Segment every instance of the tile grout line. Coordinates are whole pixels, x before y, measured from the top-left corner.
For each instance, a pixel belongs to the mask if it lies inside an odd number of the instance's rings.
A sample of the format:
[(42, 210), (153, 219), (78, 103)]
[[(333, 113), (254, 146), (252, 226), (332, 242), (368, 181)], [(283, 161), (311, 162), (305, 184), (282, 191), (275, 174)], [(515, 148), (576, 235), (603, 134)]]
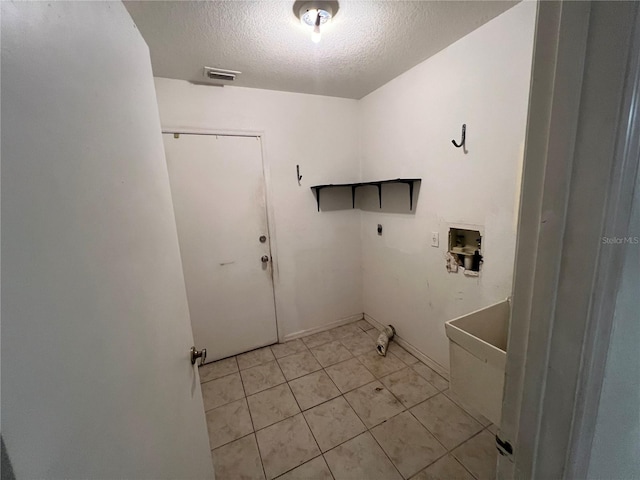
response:
[[(277, 361), (280, 358), (284, 358), (301, 352), (302, 350), (295, 351), (281, 356), (280, 357), (276, 357), (275, 353), (273, 351), (273, 345), (270, 345), (272, 352)], [(276, 345), (284, 345), (287, 343), (299, 341), (302, 345), (304, 350), (305, 348), (308, 349), (304, 343), (301, 339), (294, 339), (289, 342), (281, 343), (283, 344), (279, 343), (273, 344)]]
[[(420, 375), (427, 383), (433, 387), (437, 392), (409, 408), (393, 394), (386, 385), (382, 383), (382, 379), (407, 368), (412, 368), (416, 363), (423, 364), (418, 358), (416, 362), (410, 364), (406, 363), (396, 355), (392, 355), (404, 366), (402, 368), (388, 373), (379, 377), (366, 366), (359, 357), (366, 355), (367, 352), (355, 356), (348, 347), (341, 340), (356, 333), (350, 333), (314, 346), (313, 348), (317, 348), (337, 340), (352, 356), (351, 358), (325, 366), (321, 364), (311, 348), (300, 338), (303, 349), (281, 356), (280, 358), (276, 358), (270, 345), (262, 348), (269, 348), (270, 353), (273, 355), (273, 359), (266, 362), (262, 362), (248, 368), (263, 365), (271, 361), (275, 362), (285, 380), (284, 382), (252, 394), (254, 395), (281, 385), (286, 384), (295, 401), (300, 412), (261, 428), (260, 430), (267, 428), (287, 419), (291, 418), (298, 414), (301, 414), (318, 448), (320, 454), (315, 456), (299, 465), (280, 474), (277, 478), (319, 457), (323, 457), (323, 461), (328, 468), (333, 477), (333, 474), (324, 456), (332, 450), (367, 432), (374, 438), (374, 440), (382, 450), (387, 458), (402, 478), (404, 478), (392, 460), (373, 434), (372, 430), (401, 414), (407, 412), (444, 448), (445, 452), (443, 455), (437, 458), (417, 472), (418, 473), (429, 467), (439, 460), (449, 455), (471, 475), (475, 480), (476, 478), (465, 465), (452, 454), (454, 450), (479, 435), (486, 430), (493, 435), (489, 430), (493, 423), (486, 426), (473, 415), (443, 392), (448, 389), (441, 390), (430, 382), (428, 379)], [(353, 358), (357, 359), (359, 364), (363, 366), (373, 376), (374, 380), (344, 392), (338, 388), (339, 395), (323, 401), (318, 404), (304, 410), (301, 408), (300, 404), (291, 387), (290, 382), (318, 372), (323, 372), (335, 386), (333, 379), (328, 373), (326, 369), (340, 363), (352, 360)], [(446, 448), (436, 436), (424, 425), (417, 418), (409, 409), (415, 407), (423, 403), (441, 393), (482, 427), (482, 429), (450, 449)], [(366, 430), (334, 446), (325, 452), (322, 452), (316, 437), (308, 422), (304, 412), (341, 397), (342, 397), (347, 404), (364, 425)], [(381, 383), (384, 387), (402, 407), (402, 411), (397, 413), (385, 420), (371, 427), (367, 425), (346, 398), (346, 394), (372, 383), (376, 381)], [(312, 356), (320, 366), (319, 369), (289, 380), (284, 375), (279, 360), (299, 353), (304, 353), (305, 351), (311, 353)], [(264, 467), (264, 463), (257, 439), (257, 432), (251, 411), (248, 404), (248, 397), (246, 390), (237, 359), (236, 355), (236, 371), (205, 382), (201, 382), (201, 386), (206, 383), (238, 373), (240, 377), (243, 390), (245, 403), (250, 414), (250, 418), (252, 425), (252, 432), (248, 434), (226, 443), (215, 448), (220, 448), (234, 441), (242, 439), (249, 435), (254, 435), (260, 458), (263, 473), (266, 478), (266, 471)], [(364, 330), (359, 325), (355, 325), (360, 329), (360, 333), (366, 333), (373, 329)], [(233, 402), (228, 402), (215, 408), (226, 405)], [(353, 322), (354, 325), (358, 322)], [(211, 409), (204, 412), (211, 411)], [(449, 382), (443, 378), (443, 380)]]
[[(429, 467), (439, 460), (447, 456), (450, 456), (466, 470), (475, 480), (478, 480), (476, 476), (459, 460), (451, 452), (477, 436), (489, 427), (483, 427), (482, 430), (472, 435), (468, 438), (453, 447), (449, 449), (439, 440), (437, 436), (418, 419), (409, 408), (405, 407), (399, 399), (393, 395), (403, 406), (404, 410), (396, 414), (371, 428), (367, 427), (367, 429), (385, 454), (391, 463), (396, 469), (402, 478), (404, 478), (398, 468), (393, 461), (388, 455), (386, 451), (379, 442), (371, 430), (402, 414), (403, 413), (408, 412), (443, 448), (444, 449), (444, 453), (422, 468), (418, 472), (414, 472), (414, 476)], [(437, 393), (413, 406), (414, 407), (443, 392), (439, 390)], [(467, 411), (464, 412), (473, 418)], [(389, 393), (394, 394), (389, 389)]]
[(400, 476), (400, 477), (404, 479), (404, 477), (386, 451), (380, 444), (375, 436), (372, 431), (372, 429), (405, 412), (409, 410), (405, 406), (383, 383), (371, 372), (379, 383), (383, 385), (388, 392), (402, 405), (403, 409), (402, 411), (378, 424), (370, 428), (365, 424), (365, 427), (367, 427), (367, 430), (376, 443), (383, 452), (391, 464), (396, 470)]
[[(451, 453), (456, 449), (469, 441), (479, 435), (483, 431), (488, 429), (488, 426), (483, 428), (478, 432), (477, 432), (461, 442), (457, 444), (450, 449), (445, 446), (428, 427), (423, 424), (412, 412), (408, 410), (411, 415), (439, 442), (443, 447), (446, 451), (444, 455), (435, 460), (431, 463), (425, 467), (421, 471), (427, 468), (437, 461), (445, 456), (450, 456), (466, 470), (473, 478), (477, 480), (477, 477), (459, 460)], [(418, 405), (428, 400), (428, 399), (418, 404)], [(465, 413), (469, 413), (465, 411)]]
[[(286, 471), (274, 478), (273, 480), (277, 480), (287, 474), (291, 472), (297, 468), (318, 458), (322, 457), (326, 465), (326, 460), (324, 460), (323, 455), (321, 452), (319, 455), (315, 456), (302, 464), (301, 464)], [(331, 472), (330, 470), (333, 479), (336, 479), (335, 478)]]
[[(406, 410), (411, 414), (414, 419), (431, 435), (435, 438), (438, 443), (444, 448), (445, 452), (445, 454), (449, 454), (449, 449), (441, 442), (435, 434), (416, 417), (410, 409)], [(414, 406), (415, 407), (410, 407), (412, 408), (416, 407)], [(419, 402), (422, 403), (424, 402)]]
[[(256, 431), (252, 413), (248, 403), (248, 399), (245, 386), (244, 385), (244, 380), (243, 380), (239, 370), (240, 377), (243, 390), (245, 396), (245, 400), (249, 413), (253, 431), (254, 438), (258, 452), (258, 453), (263, 474), (265, 479), (267, 478), (261, 451), (260, 452), (260, 447), (257, 438), (257, 433)], [(237, 362), (237, 356), (236, 358), (236, 364)], [(239, 369), (239, 362), (238, 367)]]
[[(363, 419), (354, 411), (356, 415), (361, 421), (365, 427), (365, 431), (357, 434), (331, 447), (331, 448), (324, 452), (320, 448), (314, 433), (307, 421), (306, 422), (321, 453), (317, 456), (313, 457), (302, 464), (292, 468), (281, 474), (277, 478), (321, 456), (323, 457), (329, 452), (335, 449), (361, 435), (364, 433), (369, 432), (391, 463), (404, 480), (404, 477), (386, 451), (378, 441), (372, 431), (375, 428), (400, 415), (406, 412), (410, 414), (436, 441), (440, 445), (442, 446), (444, 453), (436, 458), (417, 472), (414, 473), (414, 475), (428, 468), (436, 462), (444, 457), (451, 456), (454, 461), (462, 466), (473, 478), (477, 480), (477, 477), (459, 460), (452, 454), (453, 451), (480, 434), (483, 430), (488, 430), (489, 426), (485, 427), (480, 431), (456, 445), (450, 449), (443, 445), (439, 439), (425, 426), (417, 418), (410, 410), (411, 407), (407, 407), (394, 395), (394, 396), (403, 406), (403, 410), (397, 413), (385, 420), (371, 427), (369, 427), (365, 424)], [(345, 394), (369, 384), (365, 384), (360, 387), (357, 387), (336, 397), (329, 399), (311, 407), (306, 410), (302, 410), (294, 394), (294, 399), (296, 400), (305, 420), (304, 412), (329, 402), (338, 398), (343, 397), (351, 409), (354, 410), (352, 406), (345, 397)], [(430, 397), (431, 398), (442, 392), (438, 392)], [(325, 459), (327, 466), (331, 472), (331, 470)], [(389, 392), (393, 395), (394, 394), (390, 390)], [(420, 402), (414, 406), (418, 405), (423, 402)], [(313, 373), (319, 372), (318, 371), (310, 373)], [(425, 402), (428, 398), (424, 400)]]
[[(302, 342), (306, 348), (312, 355), (320, 365), (321, 368), (317, 370), (287, 381), (286, 382), (297, 404), (301, 414), (318, 448), (320, 454), (295, 467), (283, 473), (275, 478), (278, 478), (295, 469), (319, 457), (322, 457), (325, 464), (329, 470), (332, 477), (335, 479), (335, 477), (328, 464), (328, 463), (324, 457), (324, 454), (345, 443), (355, 437), (350, 438), (339, 444), (324, 452), (322, 450), (314, 433), (310, 426), (304, 413), (305, 412), (336, 399), (342, 397), (349, 406), (350, 406), (343, 393), (337, 387), (326, 371), (326, 368), (320, 363), (311, 350), (304, 342)], [(290, 382), (297, 379), (316, 373), (321, 371), (325, 374), (340, 393), (340, 395), (321, 402), (318, 404), (308, 408), (305, 410), (302, 409), (298, 400), (290, 386)], [(312, 348), (318, 347), (331, 342), (327, 342)], [(366, 425), (362, 424), (367, 428)], [(357, 413), (355, 412), (357, 417)], [(359, 434), (355, 436), (361, 435)]]
[[(327, 453), (339, 447), (345, 443), (354, 439), (366, 432), (369, 432), (369, 429), (366, 424), (363, 420), (358, 414), (353, 407), (349, 402), (345, 395), (350, 392), (361, 387), (356, 387), (346, 392), (342, 392), (342, 390), (336, 386), (336, 387), (340, 393), (339, 397), (334, 397), (337, 398), (342, 397), (351, 410), (355, 413), (356, 417), (361, 421), (365, 428), (365, 432), (362, 432), (353, 437), (346, 440), (334, 446), (326, 452), (323, 452), (323, 457)], [(325, 457), (325, 462), (335, 480), (335, 475)], [(335, 383), (324, 367), (323, 368), (324, 372), (332, 382), (335, 386)], [(337, 362), (335, 365), (342, 362)], [(353, 358), (358, 358), (354, 356)], [(350, 359), (345, 361), (352, 360)], [(375, 442), (375, 436), (374, 439)]]
[[(254, 437), (260, 458), (263, 472), (264, 474), (264, 467), (262, 461), (262, 457), (257, 440), (256, 432), (251, 414), (251, 411), (248, 405), (248, 401), (246, 395), (243, 399), (244, 400), (250, 415), (250, 420), (252, 424), (252, 431), (249, 433), (229, 441), (214, 448), (209, 449), (213, 454), (213, 451), (228, 445), (236, 441), (238, 441), (249, 436), (253, 435)], [(242, 399), (234, 400), (235, 401), (242, 400)], [(243, 388), (244, 391), (244, 385)], [(265, 476), (266, 479), (266, 473)]]
[[(206, 407), (204, 411), (206, 416), (207, 413), (217, 409), (221, 407), (226, 406), (232, 403), (242, 399), (242, 398), (238, 398), (231, 400), (224, 403), (216, 406), (212, 408), (206, 409)], [(243, 394), (244, 392), (244, 386), (242, 383), (242, 379), (240, 376), (241, 383), (243, 386)], [(203, 408), (204, 406), (204, 395), (203, 397)], [(230, 376), (234, 374), (232, 374), (224, 376)], [(223, 378), (225, 377), (221, 377), (219, 378)], [(245, 396), (244, 398), (246, 398), (246, 394)], [(238, 373), (240, 372), (235, 372)], [(209, 382), (204, 382), (207, 383)]]
[[(298, 401), (289, 384), (289, 382), (286, 382), (289, 388), (300, 411), (300, 415), (301, 415), (315, 442), (319, 452), (319, 456), (324, 456), (321, 448), (314, 433), (309, 424)], [(318, 457), (314, 457), (298, 465), (284, 473), (282, 475), (296, 468), (309, 462)], [(302, 378), (301, 376), (296, 378)], [(316, 372), (311, 372), (310, 374)], [(326, 464), (326, 459), (325, 462)]]
[[(367, 432), (371, 434), (374, 439), (396, 470), (398, 470), (395, 464), (388, 455), (384, 448), (380, 445), (372, 431), (375, 428), (400, 415), (403, 413), (407, 412), (413, 416), (409, 409), (403, 405), (403, 410), (397, 413), (385, 420), (371, 427), (367, 427), (363, 420), (357, 413), (353, 408), (346, 398), (344, 393), (340, 395), (325, 401), (308, 409), (301, 412), (308, 411), (318, 406), (322, 405), (338, 398), (343, 397), (349, 406), (360, 420), (363, 424), (365, 428), (365, 431), (359, 433), (354, 436), (347, 439), (331, 447), (331, 448), (324, 452), (320, 449), (321, 452), (320, 455), (316, 456), (304, 463), (284, 472), (283, 475), (308, 462), (314, 459), (325, 455), (336, 448), (337, 448), (359, 436)], [(440, 459), (451, 453), (444, 445), (440, 444), (442, 443), (416, 418), (416, 420), (428, 433), (432, 435), (437, 442), (441, 445), (445, 451), (443, 454), (435, 459), (430, 463), (422, 468), (420, 471), (416, 472), (416, 474), (423, 470), (423, 469), (427, 468)], [(309, 428), (317, 444), (317, 440), (314, 434), (307, 422)], [(361, 387), (357, 387), (345, 393), (348, 393)], [(474, 437), (474, 435), (463, 442), (464, 443)], [(462, 444), (454, 446), (455, 449)], [(331, 470), (328, 464), (327, 462), (328, 469)], [(362, 387), (369, 384), (367, 384), (360, 386)], [(401, 473), (400, 476), (404, 479)], [(453, 458), (458, 461), (454, 456)], [(286, 418), (291, 418), (290, 416)], [(369, 382), (372, 383), (374, 382)], [(305, 419), (306, 421), (306, 416)], [(266, 428), (268, 427), (263, 427)], [(319, 448), (319, 443), (318, 446)], [(275, 477), (278, 478), (280, 477)], [(333, 472), (332, 473), (333, 476)]]
[(452, 459), (460, 465), (464, 470), (468, 472), (471, 477), (475, 480), (478, 480), (478, 476), (477, 478), (460, 460), (453, 455), (451, 454), (447, 454), (450, 455)]
[[(243, 391), (243, 399), (245, 400), (245, 404), (249, 413), (250, 419), (252, 426), (252, 432), (248, 434), (235, 439), (218, 446), (214, 448), (210, 448), (211, 453), (216, 449), (228, 445), (233, 442), (241, 439), (249, 435), (255, 435), (256, 446), (257, 446), (262, 468), (265, 478), (267, 478), (261, 451), (259, 445), (257, 441), (257, 432), (251, 411), (248, 402), (248, 397), (244, 383), (244, 379), (242, 378), (241, 371), (245, 370), (262, 365), (274, 361), (278, 367), (285, 381), (282, 383), (257, 392), (251, 395), (255, 395), (262, 392), (281, 385), (286, 384), (295, 400), (300, 412), (298, 413), (302, 414), (302, 410), (297, 400), (290, 387), (289, 382), (286, 378), (279, 362), (272, 350), (270, 344), (269, 346), (261, 347), (257, 349), (251, 350), (254, 351), (265, 348), (269, 348), (269, 350), (272, 355), (274, 360), (269, 360), (265, 362), (261, 362), (256, 365), (253, 365), (244, 369), (240, 369), (239, 363), (237, 359), (238, 355), (219, 360), (224, 360), (230, 358), (234, 358), (236, 367), (237, 370), (226, 375), (221, 376), (204, 382), (200, 382), (201, 389), (204, 383), (208, 383), (222, 378), (237, 374), (240, 378), (241, 384)], [(302, 415), (312, 435), (320, 453), (322, 456), (322, 452), (313, 433), (311, 429), (306, 421), (306, 417)], [(217, 408), (227, 405), (235, 401), (242, 400), (240, 399), (236, 399), (231, 401), (215, 407), (205, 411), (205, 417), (207, 412), (214, 410)], [(299, 353), (303, 353), (305, 350), (300, 350), (302, 351), (292, 353), (292, 354), (283, 356), (282, 358)], [(313, 354), (303, 341), (302, 343), (306, 350)], [(299, 378), (316, 372), (311, 372), (296, 378)], [(272, 425), (276, 423), (268, 425), (260, 429), (261, 430), (267, 428)], [(279, 421), (285, 420), (293, 416), (290, 416), (285, 418)], [(323, 370), (322, 364), (320, 370)]]
[[(300, 414), (305, 422), (320, 453), (319, 457), (322, 456), (322, 451), (313, 432), (310, 427), (305, 417), (298, 401), (293, 392), (289, 383), (290, 381), (286, 377), (282, 371), (282, 368), (278, 361), (276, 357), (276, 363), (286, 381), (283, 384), (286, 384), (289, 391), (293, 397), (295, 402), (299, 409), (299, 412), (293, 415), (280, 420), (270, 425), (266, 426), (261, 429), (262, 430), (278, 423), (282, 421)], [(277, 478), (310, 461), (318, 457), (316, 456), (306, 461), (301, 464), (294, 467), (273, 478)], [(264, 462), (263, 457), (258, 444), (258, 449), (261, 462), (265, 476), (265, 478), (269, 478), (266, 475), (266, 471), (264, 468)], [(304, 376), (309, 375), (316, 372), (310, 372), (306, 374), (295, 378), (301, 378)], [(300, 352), (296, 352), (292, 355), (299, 353), (305, 353), (302, 351)], [(282, 385), (282, 384), (278, 384), (277, 386)], [(285, 359), (286, 357), (280, 357)], [(256, 444), (257, 442), (257, 436), (256, 438)], [(307, 348), (308, 352), (310, 350)], [(290, 380), (295, 380), (294, 378)], [(270, 388), (275, 388), (274, 386)]]
[[(453, 458), (465, 468), (474, 479), (478, 480), (478, 477), (475, 476), (463, 462), (453, 455), (452, 452), (453, 450), (458, 448), (469, 441), (478, 436), (488, 428), (487, 426), (480, 431), (473, 435), (463, 442), (462, 442), (452, 449), (450, 453)], [(497, 457), (496, 460), (497, 462)]]
[[(407, 411), (436, 441), (439, 444), (443, 447), (444, 453), (422, 468), (422, 469), (414, 473), (416, 474), (432, 465), (437, 461), (444, 457), (451, 454), (452, 451), (473, 438), (481, 432), (478, 432), (454, 447), (450, 449), (443, 445), (439, 439), (425, 426), (413, 414), (410, 409), (441, 393), (444, 395), (444, 390), (441, 390), (434, 385), (421, 375), (419, 376), (423, 379), (437, 391), (435, 393), (412, 407), (406, 407), (403, 402), (400, 401), (381, 381), (381, 379), (393, 374), (406, 368), (411, 368), (412, 365), (404, 363), (398, 356), (393, 355), (405, 366), (395, 372), (390, 372), (389, 374), (379, 377), (373, 372), (361, 361), (359, 357), (366, 354), (366, 353), (359, 356), (353, 356), (374, 376), (375, 380), (358, 387), (356, 387), (348, 392), (343, 392), (342, 395), (353, 410), (353, 407), (345, 396), (345, 394), (374, 382), (377, 381), (382, 384), (397, 401), (402, 405), (403, 409), (402, 411), (390, 417), (382, 422), (371, 427), (369, 427), (365, 424), (366, 431), (369, 432), (396, 470), (403, 479), (404, 477), (383, 447), (382, 447), (373, 433), (372, 429), (377, 427), (398, 416)], [(485, 427), (470, 414), (460, 406), (458, 405), (461, 409), (483, 427), (482, 432), (489, 426)], [(333, 447), (325, 453), (336, 448), (362, 434), (360, 434)], [(455, 456), (451, 455), (457, 463), (461, 463)], [(354, 411), (360, 420), (364, 423), (363, 419)], [(474, 479), (477, 478), (470, 472), (469, 472)], [(468, 469), (462, 465), (467, 471)]]
[(240, 370), (238, 370), (233, 372), (232, 372), (213, 379), (208, 380), (200, 383), (201, 386), (208, 383), (227, 377), (236, 374), (240, 374)]
[[(323, 457), (323, 460), (329, 469), (330, 473), (334, 479), (333, 473), (328, 465), (328, 464), (324, 458), (324, 453), (320, 447), (318, 442), (304, 414), (305, 411), (308, 411), (316, 407), (324, 404), (343, 396), (342, 394), (338, 396), (322, 402), (319, 404), (304, 410), (301, 409), (297, 399), (294, 393), (294, 398), (298, 404), (298, 408), (299, 407), (301, 411), (299, 412), (303, 417), (308, 428), (312, 435), (320, 453), (316, 456), (299, 465), (288, 470), (277, 477), (273, 479), (276, 480), (282, 476), (303, 465), (319, 457)], [(334, 450), (333, 449), (349, 440), (351, 440), (351, 438), (326, 451)], [(320, 370), (313, 372), (309, 374), (318, 372)], [(299, 377), (297, 378), (301, 378), (303, 377)], [(292, 417), (288, 417), (286, 418), (290, 418)], [(366, 424), (365, 427), (366, 429)]]
[[(379, 443), (371, 429), (376, 427), (384, 423), (390, 419), (408, 410), (400, 400), (390, 391), (385, 387), (389, 392), (403, 407), (403, 411), (400, 412), (386, 420), (370, 428), (367, 425), (350, 403), (346, 397), (345, 394), (367, 385), (374, 382), (365, 383), (359, 387), (356, 387), (348, 392), (345, 392), (341, 395), (363, 424), (365, 427), (366, 431), (373, 439), (382, 451), (391, 464), (398, 473), (400, 477), (404, 479), (404, 477), (401, 473), (398, 468), (381, 445)], [(366, 432), (363, 432), (333, 447), (330, 451), (351, 440), (361, 435)], [(368, 369), (363, 365), (370, 373), (374, 376), (375, 380), (382, 384), (375, 374)]]
[[(379, 447), (385, 455), (388, 460), (398, 473), (401, 476), (399, 477), (403, 479), (405, 478), (399, 470), (398, 468), (385, 450), (380, 444), (375, 436), (371, 430), (372, 429), (368, 429), (368, 432)], [(396, 415), (396, 416), (401, 414), (405, 412), (403, 411)], [(375, 426), (381, 425), (381, 424), (386, 422), (388, 420), (384, 420), (386, 421)]]
[[(324, 404), (336, 399), (342, 397), (346, 403), (356, 415), (357, 418), (361, 421), (365, 428), (365, 432), (361, 432), (356, 435), (353, 437), (349, 438), (338, 444), (334, 446), (325, 452), (323, 452), (318, 443), (312, 430), (307, 421), (306, 416), (302, 413), (306, 423), (314, 438), (314, 439), (318, 445), (318, 447), (321, 453), (320, 455), (322, 456), (333, 478), (334, 477), (335, 478), (334, 474), (325, 458), (324, 459), (325, 454), (331, 451), (349, 441), (361, 435), (366, 432), (367, 432), (373, 437), (377, 444), (375, 437), (371, 432), (370, 429), (363, 420), (353, 408), (353, 407), (349, 402), (345, 395), (345, 394), (369, 384), (374, 382), (368, 382), (363, 385), (359, 386), (347, 391), (348, 392), (342, 392), (342, 390), (336, 387), (340, 393), (340, 395), (331, 399), (324, 401), (317, 405), (315, 405), (306, 410), (310, 410)], [(331, 382), (335, 385), (334, 381), (333, 380), (326, 370), (326, 368), (327, 368), (333, 365), (336, 365), (342, 362), (335, 362), (337, 363), (330, 365), (326, 366), (326, 367), (321, 365), (321, 369), (317, 371), (321, 371), (320, 370), (329, 378)], [(358, 358), (345, 346), (344, 345), (340, 340), (341, 339), (335, 339), (340, 342), (340, 344), (346, 348), (352, 356), (352, 358)], [(368, 371), (373, 375), (375, 380), (374, 381), (378, 380), (372, 372), (363, 365), (367, 371)], [(389, 458), (387, 454), (381, 446), (380, 447), (381, 449), (387, 458)], [(397, 467), (393, 463), (390, 458), (389, 460), (393, 466), (396, 470), (397, 472)], [(323, 345), (332, 342), (327, 342), (322, 344)], [(345, 360), (343, 361), (348, 361), (352, 359), (350, 358), (350, 359)], [(318, 347), (322, 345), (319, 345), (315, 347)], [(399, 475), (403, 478), (401, 474)], [(313, 352), (311, 352), (312, 354), (313, 356)], [(303, 377), (299, 377), (297, 378), (301, 378)], [(301, 408), (301, 412), (303, 412), (302, 410)], [(401, 401), (400, 404), (402, 405)], [(405, 410), (402, 411), (406, 411), (406, 408)], [(311, 372), (314, 373), (316, 372)], [(295, 399), (295, 394), (294, 397)], [(297, 398), (296, 401), (297, 403)]]
[[(411, 412), (410, 412), (426, 430), (436, 438), (447, 451), (449, 453), (460, 446), (465, 443), (469, 440), (476, 436), (487, 428), (483, 426), (469, 414), (460, 407), (453, 402), (453, 403), (461, 409), (482, 427), (480, 430), (464, 440), (458, 443), (450, 449), (440, 442), (434, 433), (425, 425)], [(410, 408), (414, 408), (424, 403), (433, 398), (439, 394), (443, 394), (443, 392), (438, 392), (438, 393), (420, 402), (412, 407)]]

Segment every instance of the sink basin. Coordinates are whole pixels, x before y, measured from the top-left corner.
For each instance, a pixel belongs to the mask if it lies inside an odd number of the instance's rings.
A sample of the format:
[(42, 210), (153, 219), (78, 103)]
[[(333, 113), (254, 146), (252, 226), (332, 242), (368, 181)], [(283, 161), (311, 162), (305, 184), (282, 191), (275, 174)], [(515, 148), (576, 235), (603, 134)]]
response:
[(467, 405), (473, 408), (499, 426), (501, 414), (510, 310), (509, 299), (497, 303), (446, 322), (445, 329), (449, 340), (450, 362), (450, 391)]

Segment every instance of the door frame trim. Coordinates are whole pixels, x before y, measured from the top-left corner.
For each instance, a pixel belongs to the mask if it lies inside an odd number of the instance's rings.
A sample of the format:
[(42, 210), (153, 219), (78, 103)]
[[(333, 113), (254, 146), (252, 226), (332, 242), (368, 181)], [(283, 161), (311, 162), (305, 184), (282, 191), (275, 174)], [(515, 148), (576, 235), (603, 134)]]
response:
[(250, 137), (258, 138), (260, 143), (263, 178), (265, 189), (265, 203), (267, 219), (267, 225), (271, 262), (271, 272), (274, 312), (276, 324), (276, 335), (279, 343), (283, 337), (280, 331), (280, 325), (278, 319), (278, 309), (276, 280), (279, 273), (275, 221), (275, 211), (273, 205), (273, 196), (271, 184), (270, 166), (268, 160), (266, 150), (266, 132), (262, 130), (215, 129), (194, 127), (162, 127), (162, 134), (206, 135), (217, 136)]
[[(618, 79), (609, 75), (610, 68), (602, 68), (606, 45), (598, 41), (612, 29), (605, 27), (613, 24), (601, 4), (573, 2), (540, 2), (538, 9), (533, 78), (527, 134), (514, 283), (514, 290), (500, 437), (514, 446), (513, 456), (499, 456), (497, 478), (585, 478), (588, 467), (615, 305), (615, 293), (618, 287), (624, 250), (603, 247), (603, 236), (625, 236), (631, 214), (633, 184), (638, 171), (638, 157), (627, 153), (638, 149), (636, 137), (628, 132), (640, 128), (637, 114), (640, 108), (637, 100), (639, 29), (626, 52), (620, 50), (615, 62), (627, 76), (624, 83), (614, 84)], [(593, 144), (597, 117), (591, 114), (604, 100), (612, 120), (595, 138), (607, 151), (585, 155), (584, 151)], [(594, 165), (607, 171), (596, 191), (586, 193), (585, 185), (592, 185)], [(598, 195), (602, 201), (602, 211), (590, 211), (585, 208), (587, 195)], [(576, 258), (586, 259), (593, 271), (585, 275)], [(618, 36), (633, 33), (631, 19), (622, 31), (619, 26)], [(640, 17), (640, 9), (635, 5), (635, 23)], [(580, 312), (572, 317), (566, 311)]]

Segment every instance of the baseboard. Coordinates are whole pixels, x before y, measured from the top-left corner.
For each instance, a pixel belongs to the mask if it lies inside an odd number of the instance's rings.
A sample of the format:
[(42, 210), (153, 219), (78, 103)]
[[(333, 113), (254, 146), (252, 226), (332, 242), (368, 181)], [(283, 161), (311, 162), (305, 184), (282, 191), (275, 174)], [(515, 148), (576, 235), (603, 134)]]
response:
[(293, 333), (284, 336), (283, 341), (284, 342), (296, 339), (302, 337), (328, 330), (340, 326), (359, 320), (363, 319), (363, 314), (359, 313), (335, 321), (327, 324), (309, 329), (303, 330)]
[[(429, 367), (448, 380), (449, 380), (449, 373), (447, 369), (435, 361), (397, 334), (393, 338), (393, 340)], [(364, 319), (366, 321), (378, 330), (382, 330), (386, 325), (380, 322), (366, 313), (363, 313)]]

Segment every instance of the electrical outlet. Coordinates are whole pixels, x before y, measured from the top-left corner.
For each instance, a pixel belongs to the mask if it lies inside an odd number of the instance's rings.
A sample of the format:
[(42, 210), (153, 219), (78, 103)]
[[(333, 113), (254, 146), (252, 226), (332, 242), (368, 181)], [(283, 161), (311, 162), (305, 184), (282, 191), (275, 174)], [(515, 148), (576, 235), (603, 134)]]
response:
[(434, 247), (438, 247), (439, 245), (439, 233), (437, 232), (432, 232), (431, 237), (431, 246)]

